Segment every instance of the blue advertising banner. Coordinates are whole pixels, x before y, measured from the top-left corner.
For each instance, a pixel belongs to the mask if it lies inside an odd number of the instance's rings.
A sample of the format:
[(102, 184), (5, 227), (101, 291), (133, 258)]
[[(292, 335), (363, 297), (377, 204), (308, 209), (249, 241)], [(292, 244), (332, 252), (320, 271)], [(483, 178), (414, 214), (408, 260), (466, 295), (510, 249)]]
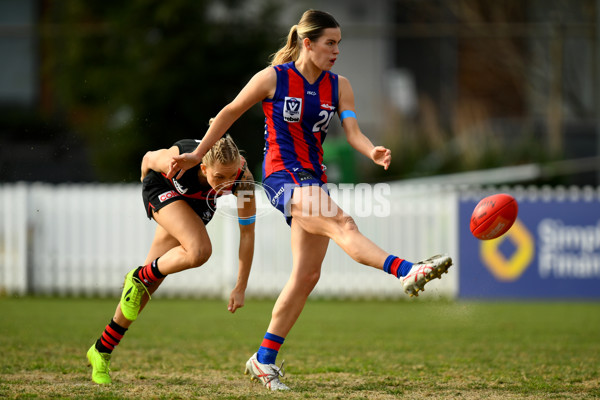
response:
[(501, 298), (512, 299), (523, 298), (600, 299), (600, 201), (591, 201), (539, 201), (519, 200), (519, 218), (506, 234), (497, 239), (481, 241), (472, 236), (469, 226), (471, 214), (479, 200), (461, 200), (459, 207), (460, 260), (459, 270), (459, 297), (464, 298)]

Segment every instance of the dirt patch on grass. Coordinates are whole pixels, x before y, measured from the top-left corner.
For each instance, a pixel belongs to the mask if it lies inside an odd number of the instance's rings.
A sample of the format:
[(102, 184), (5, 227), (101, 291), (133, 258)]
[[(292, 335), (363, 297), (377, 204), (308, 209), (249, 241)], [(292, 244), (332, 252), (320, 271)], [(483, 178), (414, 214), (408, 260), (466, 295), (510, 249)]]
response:
[(254, 399), (280, 397), (291, 399), (317, 398), (322, 399), (371, 399), (376, 400), (399, 399), (456, 399), (465, 400), (536, 399), (545, 398), (568, 399), (596, 399), (600, 391), (600, 381), (581, 382), (570, 391), (551, 393), (541, 390), (525, 394), (511, 389), (509, 384), (486, 387), (473, 387), (475, 382), (454, 380), (442, 383), (421, 381), (413, 382), (397, 377), (383, 377), (376, 375), (363, 376), (342, 372), (294, 375), (286, 376), (283, 381), (293, 389), (290, 393), (270, 393), (259, 384), (240, 373), (231, 375), (222, 371), (205, 371), (200, 374), (188, 373), (167, 374), (151, 372), (136, 374), (125, 371), (112, 372), (113, 384), (100, 386), (92, 383), (88, 374), (78, 373), (67, 374), (36, 371), (26, 371), (0, 376), (0, 397), (12, 399), (20, 398), (119, 399), (155, 399), (159, 398), (178, 399), (219, 399), (223, 398), (240, 399)]

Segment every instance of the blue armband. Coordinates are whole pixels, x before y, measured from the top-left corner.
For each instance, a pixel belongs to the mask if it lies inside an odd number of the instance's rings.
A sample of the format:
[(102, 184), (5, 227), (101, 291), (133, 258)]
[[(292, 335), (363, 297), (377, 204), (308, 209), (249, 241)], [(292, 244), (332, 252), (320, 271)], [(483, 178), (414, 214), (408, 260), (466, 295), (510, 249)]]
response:
[(256, 215), (253, 215), (253, 216), (245, 218), (241, 217), (238, 217), (239, 224), (242, 225), (249, 225), (255, 222), (256, 218)]
[(352, 117), (356, 119), (357, 117), (355, 112), (351, 110), (346, 110), (340, 113), (340, 120), (342, 123), (344, 119), (350, 117)]

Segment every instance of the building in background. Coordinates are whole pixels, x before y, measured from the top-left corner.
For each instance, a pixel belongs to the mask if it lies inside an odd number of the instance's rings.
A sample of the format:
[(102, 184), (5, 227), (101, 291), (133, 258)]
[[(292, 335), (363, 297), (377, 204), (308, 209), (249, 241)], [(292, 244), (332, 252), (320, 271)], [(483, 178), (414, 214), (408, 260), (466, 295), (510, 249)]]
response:
[[(526, 0), (487, 1), (483, 0), (357, 0), (299, 1), (284, 0), (273, 3), (279, 8), (269, 33), (282, 39), (306, 8), (322, 9), (333, 14), (342, 26), (342, 53), (333, 71), (350, 78), (355, 93), (357, 112), (362, 129), (374, 141), (394, 149), (394, 162), (391, 170), (385, 173), (348, 149), (338, 123), (331, 123), (327, 143), (332, 181), (388, 180), (528, 164), (547, 165), (532, 183), (599, 184), (600, 52), (600, 13), (597, 0)], [(0, 148), (0, 181), (87, 181), (99, 179), (90, 156), (89, 140), (82, 136), (79, 121), (68, 118), (69, 110), (61, 109), (53, 93), (55, 88), (47, 73), (48, 48), (41, 45), (47, 37), (66, 27), (61, 25), (61, 14), (54, 12), (62, 4), (49, 0), (1, 0), (0, 5)], [(211, 2), (211, 18), (223, 20), (263, 7), (266, 1), (254, 0), (240, 5), (235, 16), (225, 2)], [(243, 63), (239, 63), (239, 75), (251, 73)], [(94, 35), (111, 34), (99, 29)], [(150, 35), (146, 39), (150, 41), (160, 37)], [(268, 53), (277, 50), (269, 44)], [(106, 123), (109, 129), (116, 117)]]
[(39, 70), (37, 47), (37, 6), (35, 0), (1, 0), (0, 5), (0, 57), (1, 61), (0, 66), (0, 105), (16, 105), (26, 107), (34, 107), (37, 103), (39, 95)]

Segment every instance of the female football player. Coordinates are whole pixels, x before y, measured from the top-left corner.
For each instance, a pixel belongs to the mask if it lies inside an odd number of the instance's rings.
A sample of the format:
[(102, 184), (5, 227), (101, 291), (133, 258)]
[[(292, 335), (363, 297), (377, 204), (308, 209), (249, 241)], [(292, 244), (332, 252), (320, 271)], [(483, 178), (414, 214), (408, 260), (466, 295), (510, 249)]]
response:
[(198, 164), (207, 150), (245, 112), (257, 102), (261, 102), (265, 116), (265, 134), (266, 142), (263, 166), (263, 183), (269, 192), (271, 203), (283, 213), (291, 227), (291, 244), (293, 256), (293, 267), (291, 276), (277, 299), (266, 334), (257, 352), (246, 363), (246, 372), (272, 390), (285, 390), (290, 389), (278, 379), (284, 372), (274, 364), (280, 347), (299, 316), (309, 295), (319, 279), (323, 261), (330, 238), (357, 262), (382, 270), (402, 279), (404, 292), (416, 296), (428, 281), (441, 276), (453, 262), (449, 256), (440, 255), (415, 264), (385, 252), (360, 233), (352, 217), (339, 208), (329, 196), (325, 184), (327, 179), (322, 166), (323, 154), (322, 144), (333, 115), (338, 114), (350, 145), (377, 164), (387, 169), (391, 161), (391, 150), (375, 145), (360, 131), (355, 111), (353, 90), (348, 79), (330, 72), (340, 54), (341, 31), (338, 23), (330, 14), (315, 10), (307, 10), (299, 22), (290, 29), (286, 45), (274, 55), (271, 66), (255, 74), (234, 100), (220, 111), (201, 142), (193, 152), (173, 157), (168, 176), (175, 176)]
[(219, 140), (203, 155), (201, 163), (178, 177), (169, 179), (165, 176), (169, 169), (171, 160), (174, 156), (193, 151), (200, 141), (189, 139), (179, 140), (171, 148), (148, 152), (143, 158), (141, 169), (142, 191), (145, 209), (149, 218), (153, 218), (157, 223), (156, 233), (144, 265), (129, 272), (126, 277), (120, 302), (112, 319), (96, 342), (86, 354), (93, 369), (92, 380), (99, 384), (111, 383), (109, 368), (111, 354), (127, 330), (167, 275), (200, 266), (208, 260), (211, 254), (211, 243), (205, 226), (212, 218), (216, 209), (216, 199), (225, 194), (231, 193), (238, 196), (238, 211), (240, 234), (238, 279), (229, 299), (228, 310), (232, 313), (244, 305), (244, 298), (254, 252), (254, 225), (256, 210), (253, 187), (253, 178), (231, 137), (227, 135)]

